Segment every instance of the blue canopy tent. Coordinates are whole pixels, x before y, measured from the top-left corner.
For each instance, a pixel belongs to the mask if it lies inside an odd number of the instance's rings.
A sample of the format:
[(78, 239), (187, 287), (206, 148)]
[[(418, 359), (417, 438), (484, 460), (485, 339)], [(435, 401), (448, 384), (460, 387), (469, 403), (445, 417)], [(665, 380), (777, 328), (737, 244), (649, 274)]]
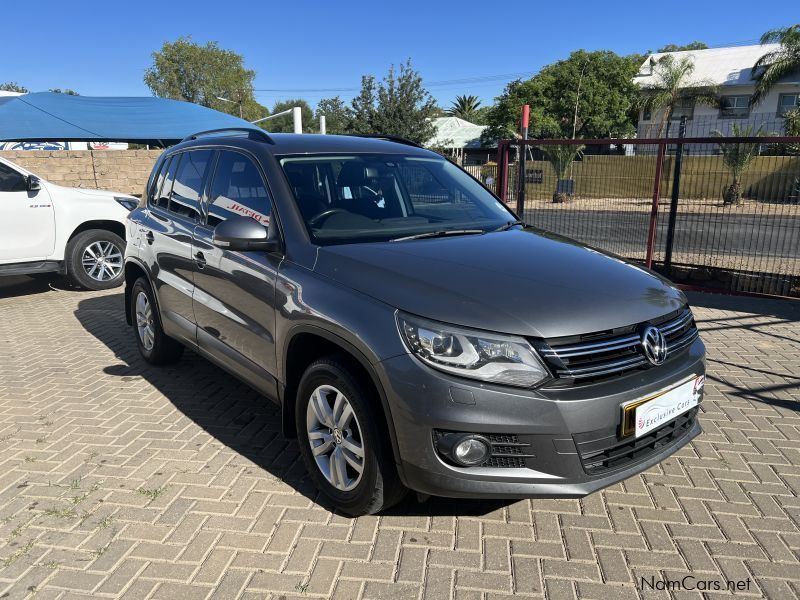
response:
[(45, 92), (10, 96), (0, 96), (0, 141), (119, 141), (164, 146), (175, 143), (196, 132), (216, 129), (237, 128), (259, 129), (245, 120), (192, 103), (153, 97), (91, 97)]

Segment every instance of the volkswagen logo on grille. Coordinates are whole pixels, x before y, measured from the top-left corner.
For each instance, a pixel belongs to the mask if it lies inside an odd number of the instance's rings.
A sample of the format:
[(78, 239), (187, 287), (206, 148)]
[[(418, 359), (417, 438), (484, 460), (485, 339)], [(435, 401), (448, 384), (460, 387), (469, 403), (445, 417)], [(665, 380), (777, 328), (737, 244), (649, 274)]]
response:
[(662, 332), (656, 326), (648, 325), (642, 330), (641, 337), (641, 342), (644, 355), (651, 364), (655, 365), (659, 365), (663, 364), (667, 356), (667, 343)]

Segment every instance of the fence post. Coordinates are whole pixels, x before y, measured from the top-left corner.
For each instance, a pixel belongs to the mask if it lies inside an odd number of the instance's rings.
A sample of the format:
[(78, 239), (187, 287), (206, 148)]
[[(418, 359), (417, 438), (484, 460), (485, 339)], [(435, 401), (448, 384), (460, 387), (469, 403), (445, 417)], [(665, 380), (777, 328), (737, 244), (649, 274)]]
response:
[[(676, 146), (675, 164), (672, 187), (672, 192), (666, 242), (664, 268), (666, 274), (670, 274), (672, 263), (672, 257), (677, 214), (679, 198), (682, 163), (683, 144), (679, 142)], [(686, 131), (686, 116), (681, 116), (678, 138), (684, 138)]]
[(651, 213), (647, 240), (646, 257), (646, 268), (652, 268), (653, 253), (654, 247), (656, 228), (658, 205), (659, 201), (666, 142), (661, 142), (658, 146), (656, 165)]
[(496, 192), (502, 201), (507, 203), (508, 192), (507, 188), (508, 182), (509, 144), (505, 141), (498, 141), (497, 162)]
[(519, 171), (517, 177), (517, 188), (516, 211), (519, 218), (524, 221), (525, 189), (526, 182), (525, 180), (527, 148), (524, 143), (528, 138), (529, 116), (529, 105), (525, 104), (523, 107), (521, 125), (521, 134), (522, 142), (520, 145), (521, 154), (519, 158)]

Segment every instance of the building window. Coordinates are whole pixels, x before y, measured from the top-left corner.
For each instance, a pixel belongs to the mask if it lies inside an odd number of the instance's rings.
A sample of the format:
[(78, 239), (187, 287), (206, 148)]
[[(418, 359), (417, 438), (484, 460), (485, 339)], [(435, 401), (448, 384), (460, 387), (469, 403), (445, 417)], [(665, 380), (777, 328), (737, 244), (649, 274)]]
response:
[(749, 116), (750, 108), (749, 110), (750, 99), (750, 95), (737, 95), (735, 96), (722, 96), (720, 100), (720, 117), (725, 118), (745, 118)]
[(680, 120), (684, 115), (688, 120), (692, 120), (695, 102), (693, 98), (679, 98), (677, 101), (673, 109), (671, 117), (672, 120)]
[(652, 119), (651, 109), (649, 108), (644, 108), (642, 112), (642, 121), (651, 121)]
[(779, 97), (778, 112), (778, 116), (783, 117), (788, 112), (799, 107), (800, 107), (800, 94), (780, 94)]

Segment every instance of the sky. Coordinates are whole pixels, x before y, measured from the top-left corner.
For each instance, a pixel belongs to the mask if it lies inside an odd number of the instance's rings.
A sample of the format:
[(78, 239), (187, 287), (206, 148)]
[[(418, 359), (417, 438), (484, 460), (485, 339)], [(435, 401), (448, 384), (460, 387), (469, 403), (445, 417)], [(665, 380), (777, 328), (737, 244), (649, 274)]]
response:
[(490, 104), (510, 80), (530, 77), (543, 66), (568, 56), (571, 51), (609, 49), (622, 54), (654, 50), (669, 43), (684, 44), (698, 39), (713, 47), (756, 43), (764, 31), (800, 21), (798, 0), (776, 0), (763, 4), (730, 0), (724, 3), (697, 0), (690, 2), (675, 0), (667, 4), (620, 1), (524, 2), (437, 2), (433, 0), (312, 2), (308, 1), (270, 2), (137, 0), (133, 2), (41, 0), (35, 3), (4, 2), (3, 22), (18, 25), (4, 28), (0, 68), (0, 81), (15, 81), (34, 91), (68, 87), (84, 95), (140, 96), (150, 94), (143, 82), (144, 71), (152, 62), (151, 54), (166, 42), (188, 34), (197, 42), (217, 41), (221, 46), (244, 55), (246, 67), (256, 70), (256, 100), (269, 107), (281, 99), (303, 97), (313, 105), (320, 99), (338, 94), (346, 100), (356, 95), (362, 74), (385, 75), (389, 66), (410, 59), (433, 96), (446, 108), (457, 94), (473, 94)]

